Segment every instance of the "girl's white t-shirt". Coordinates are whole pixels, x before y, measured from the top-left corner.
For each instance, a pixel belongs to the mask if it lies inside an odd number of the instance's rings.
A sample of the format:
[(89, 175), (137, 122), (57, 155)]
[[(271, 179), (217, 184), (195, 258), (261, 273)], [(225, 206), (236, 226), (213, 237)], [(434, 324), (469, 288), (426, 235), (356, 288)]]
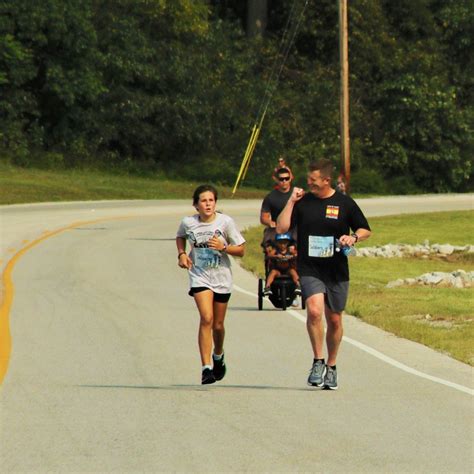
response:
[(224, 252), (220, 252), (216, 250), (208, 248), (207, 243), (214, 235), (218, 236), (221, 241), (227, 245), (240, 245), (246, 242), (237, 228), (232, 218), (222, 213), (216, 213), (216, 217), (212, 222), (206, 223), (200, 221), (199, 214), (185, 217), (181, 222), (176, 235), (178, 237), (187, 239), (191, 246), (190, 258), (193, 262), (193, 267), (189, 270), (190, 288), (205, 287), (210, 289), (216, 293), (231, 293), (232, 289), (232, 274), (229, 256)]

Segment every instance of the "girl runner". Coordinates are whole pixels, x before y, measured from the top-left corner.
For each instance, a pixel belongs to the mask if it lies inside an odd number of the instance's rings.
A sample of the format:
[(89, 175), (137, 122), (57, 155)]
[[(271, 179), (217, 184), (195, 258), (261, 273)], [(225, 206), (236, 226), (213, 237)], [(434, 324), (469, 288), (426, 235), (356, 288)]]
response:
[[(193, 206), (197, 209), (197, 214), (183, 218), (177, 232), (176, 239), (179, 267), (188, 270), (190, 285), (189, 295), (194, 298), (200, 317), (198, 340), (202, 366), (201, 384), (211, 384), (225, 376), (226, 368), (224, 357), (224, 340), (225, 334), (224, 321), (232, 287), (232, 274), (229, 256), (244, 256), (245, 240), (238, 230), (232, 218), (224, 214), (216, 212), (216, 205), (218, 197), (217, 189), (210, 185), (201, 185), (193, 193)], [(189, 241), (191, 249), (189, 253), (186, 252), (186, 241)]]

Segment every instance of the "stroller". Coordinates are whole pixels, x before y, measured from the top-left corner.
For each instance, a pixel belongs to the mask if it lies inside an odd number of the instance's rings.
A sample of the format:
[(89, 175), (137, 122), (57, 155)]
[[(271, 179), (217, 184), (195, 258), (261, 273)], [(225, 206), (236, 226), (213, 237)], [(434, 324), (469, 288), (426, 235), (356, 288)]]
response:
[[(268, 247), (275, 247), (276, 243), (272, 240), (261, 244), (264, 249), (265, 279), (259, 278), (258, 283), (258, 310), (263, 310), (263, 297), (268, 296), (274, 307), (286, 310), (300, 293), (296, 285), (291, 276), (287, 274), (283, 274), (276, 276), (270, 287), (270, 293), (265, 295), (265, 283), (272, 268), (275, 263), (284, 263), (288, 265), (295, 262), (296, 254), (279, 255), (277, 254), (273, 255), (268, 251)], [(289, 246), (294, 246), (295, 242), (290, 234), (278, 234), (275, 239), (277, 241), (288, 241)], [(305, 309), (305, 302), (302, 298), (302, 309)]]

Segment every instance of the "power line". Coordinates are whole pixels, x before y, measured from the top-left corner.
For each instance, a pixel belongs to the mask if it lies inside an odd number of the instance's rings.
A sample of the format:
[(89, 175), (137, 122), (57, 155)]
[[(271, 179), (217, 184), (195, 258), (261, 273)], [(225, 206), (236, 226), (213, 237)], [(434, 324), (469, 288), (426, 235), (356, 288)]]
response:
[[(297, 19), (295, 26), (290, 28), (295, 21), (297, 0), (294, 1), (284, 29), (278, 52), (270, 73), (262, 100), (259, 107), (249, 140), (232, 193), (233, 198), (239, 184), (245, 177), (249, 168), (250, 163), (263, 123), (265, 116), (278, 84), (285, 64), (299, 28), (306, 8), (310, 0), (306, 0)], [(289, 32), (293, 29), (292, 33)]]

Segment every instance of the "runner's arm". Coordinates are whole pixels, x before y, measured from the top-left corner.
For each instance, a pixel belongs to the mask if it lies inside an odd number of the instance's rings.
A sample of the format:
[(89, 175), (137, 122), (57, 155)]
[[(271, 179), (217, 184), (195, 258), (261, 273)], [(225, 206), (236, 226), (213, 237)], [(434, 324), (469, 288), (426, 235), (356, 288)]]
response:
[(192, 261), (187, 254), (186, 249), (186, 239), (182, 237), (176, 237), (176, 243), (178, 254), (178, 266), (182, 268), (190, 269), (192, 266)]
[(216, 236), (213, 236), (208, 242), (208, 247), (215, 250), (226, 253), (232, 256), (242, 257), (245, 252), (245, 243), (238, 245), (228, 244), (228, 245)]
[(280, 234), (288, 231), (291, 225), (291, 218), (293, 210), (295, 203), (301, 199), (304, 195), (304, 190), (300, 188), (295, 187), (283, 210), (282, 210), (277, 219), (276, 232)]
[(245, 244), (240, 244), (242, 245), (228, 245), (224, 251), (229, 255), (236, 257), (243, 257), (245, 252)]
[(344, 245), (352, 246), (359, 242), (363, 241), (369, 238), (371, 234), (371, 231), (363, 228), (358, 228), (355, 232), (349, 235), (341, 235), (339, 239), (339, 240), (343, 246)]
[(276, 222), (272, 220), (270, 212), (261, 211), (260, 218), (260, 223), (271, 228), (275, 228), (276, 226)]

